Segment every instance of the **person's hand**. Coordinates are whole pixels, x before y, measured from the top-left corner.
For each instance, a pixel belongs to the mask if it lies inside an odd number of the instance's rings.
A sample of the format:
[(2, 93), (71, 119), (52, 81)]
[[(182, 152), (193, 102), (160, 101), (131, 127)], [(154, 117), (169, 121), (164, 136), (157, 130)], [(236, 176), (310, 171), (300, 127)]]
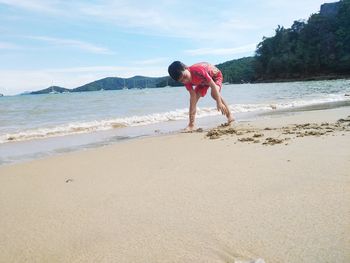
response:
[(222, 114), (227, 116), (228, 114), (228, 110), (223, 103), (219, 102), (217, 102), (217, 110), (221, 112)]

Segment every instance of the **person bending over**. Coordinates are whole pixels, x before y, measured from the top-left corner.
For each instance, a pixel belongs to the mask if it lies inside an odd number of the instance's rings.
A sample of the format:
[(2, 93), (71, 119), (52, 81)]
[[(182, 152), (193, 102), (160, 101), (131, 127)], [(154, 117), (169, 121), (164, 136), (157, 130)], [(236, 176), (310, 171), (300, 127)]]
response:
[(227, 117), (228, 124), (231, 124), (234, 120), (232, 113), (230, 111), (228, 106), (222, 97), (220, 93), (222, 87), (223, 77), (221, 71), (216, 67), (206, 62), (197, 63), (189, 67), (179, 61), (174, 61), (168, 68), (169, 76), (176, 81), (183, 83), (190, 94), (189, 121), (189, 123), (185, 130), (189, 131), (193, 131), (195, 128), (195, 123), (196, 107), (197, 103), (200, 98), (205, 96), (210, 86), (211, 90), (211, 94), (212, 98), (216, 101), (217, 106), (217, 110)]

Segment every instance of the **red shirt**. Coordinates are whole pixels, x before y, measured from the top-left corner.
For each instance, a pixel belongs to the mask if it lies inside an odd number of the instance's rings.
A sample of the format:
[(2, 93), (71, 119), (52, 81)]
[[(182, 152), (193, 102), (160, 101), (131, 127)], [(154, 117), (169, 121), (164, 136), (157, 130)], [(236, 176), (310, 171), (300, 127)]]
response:
[(190, 83), (185, 84), (186, 89), (188, 90), (192, 90), (194, 85), (199, 88), (209, 87), (209, 84), (212, 79), (217, 85), (221, 87), (223, 79), (221, 71), (216, 67), (206, 62), (201, 62), (188, 67), (188, 69), (191, 74), (192, 79)]

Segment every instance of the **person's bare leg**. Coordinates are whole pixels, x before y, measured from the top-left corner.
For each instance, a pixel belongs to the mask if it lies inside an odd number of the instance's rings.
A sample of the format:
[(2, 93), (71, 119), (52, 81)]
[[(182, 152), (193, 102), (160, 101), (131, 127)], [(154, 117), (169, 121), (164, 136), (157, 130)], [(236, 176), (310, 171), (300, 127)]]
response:
[(195, 122), (195, 118), (197, 105), (198, 101), (201, 97), (202, 96), (198, 93), (195, 93), (195, 98), (194, 96), (193, 101), (191, 98), (189, 113), (189, 124), (185, 129), (184, 131), (187, 132), (191, 132), (195, 130), (196, 129)]

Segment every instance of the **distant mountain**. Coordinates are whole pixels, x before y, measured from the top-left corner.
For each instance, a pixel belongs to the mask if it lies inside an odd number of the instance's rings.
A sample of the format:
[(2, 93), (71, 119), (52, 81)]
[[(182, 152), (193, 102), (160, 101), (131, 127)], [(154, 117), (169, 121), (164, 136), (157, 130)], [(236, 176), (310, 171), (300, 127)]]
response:
[(52, 86), (48, 88), (30, 93), (31, 94), (44, 94), (51, 93), (74, 92), (98, 91), (105, 90), (112, 90), (131, 89), (136, 88), (140, 89), (147, 88), (159, 88), (167, 86), (178, 86), (183, 84), (176, 82), (167, 76), (154, 78), (155, 77), (135, 76), (131, 78), (108, 77), (98, 80), (73, 89), (68, 89), (61, 87), (56, 86)]
[[(71, 92), (71, 90), (61, 87), (57, 86), (51, 86), (47, 88), (42, 90), (31, 92), (29, 94), (43, 94), (52, 93), (56, 93)], [(29, 93), (25, 93), (27, 94)]]
[(92, 82), (76, 88), (71, 90), (74, 92), (90, 91), (107, 90), (119, 90), (123, 89), (144, 88), (159, 88), (167, 85), (160, 85), (162, 82), (166, 83), (166, 79), (169, 77), (164, 77), (156, 78), (141, 76), (135, 76), (130, 78), (109, 77)]
[(31, 91), (25, 91), (19, 94), (20, 95), (27, 95), (31, 94)]

